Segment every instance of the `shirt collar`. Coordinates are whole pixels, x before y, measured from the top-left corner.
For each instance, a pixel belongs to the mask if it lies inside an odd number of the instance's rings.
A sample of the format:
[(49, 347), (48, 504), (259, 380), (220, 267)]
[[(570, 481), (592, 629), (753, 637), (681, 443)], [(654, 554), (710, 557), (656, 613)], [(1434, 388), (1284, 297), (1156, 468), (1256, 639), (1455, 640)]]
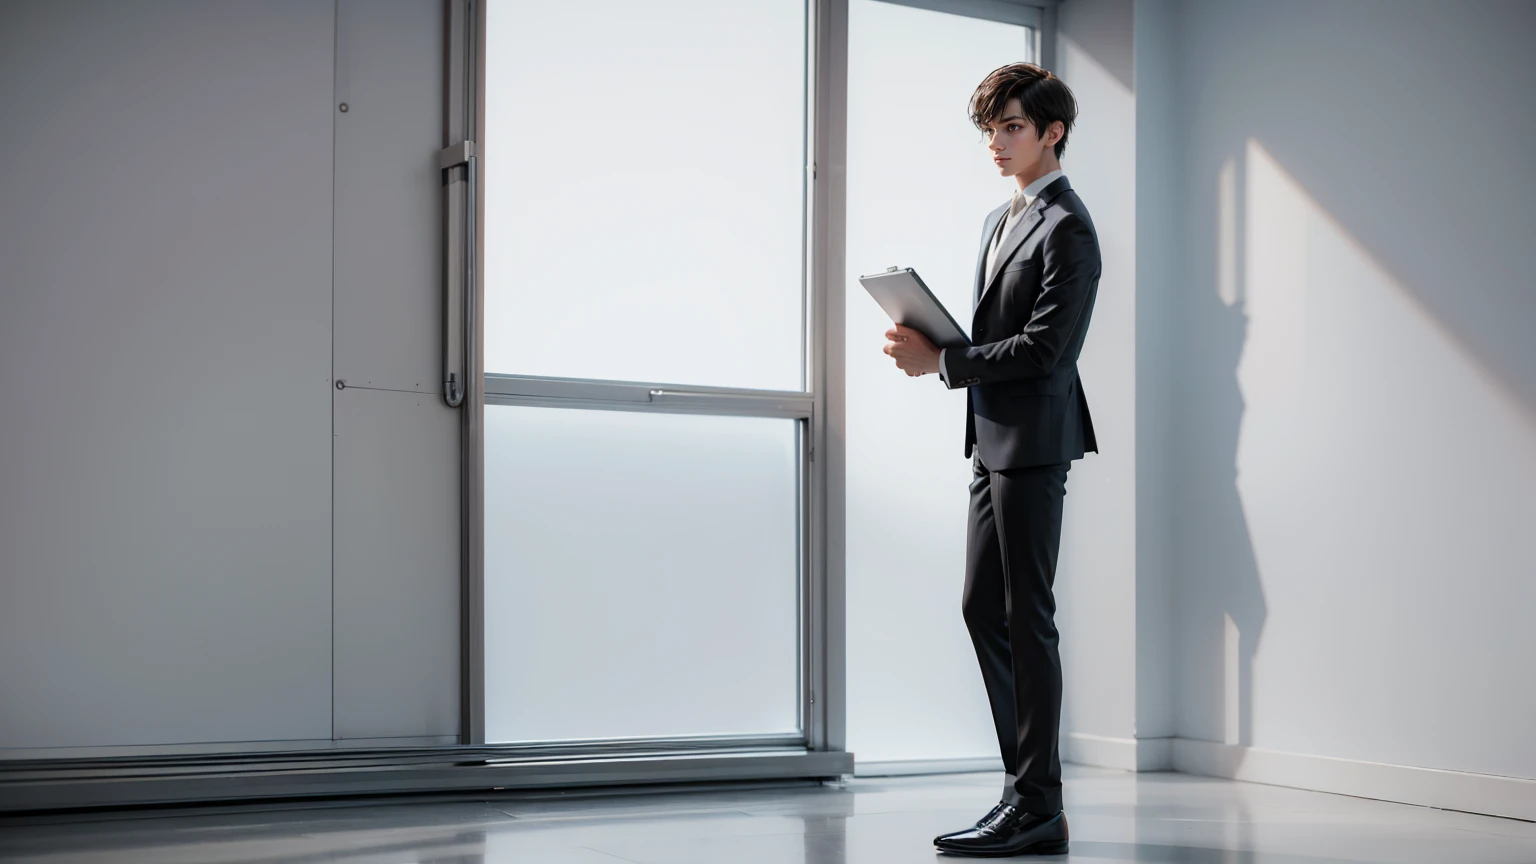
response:
[(1052, 182), (1063, 175), (1063, 170), (1055, 169), (1038, 178), (1026, 186), (1021, 192), (1026, 201), (1026, 205), (1039, 195), (1042, 190)]
[(1062, 169), (1056, 169), (1038, 178), (1029, 184), (1024, 189), (1015, 191), (1010, 206), (1010, 215), (1016, 215), (1032, 204), (1035, 199), (1045, 187), (1063, 175)]

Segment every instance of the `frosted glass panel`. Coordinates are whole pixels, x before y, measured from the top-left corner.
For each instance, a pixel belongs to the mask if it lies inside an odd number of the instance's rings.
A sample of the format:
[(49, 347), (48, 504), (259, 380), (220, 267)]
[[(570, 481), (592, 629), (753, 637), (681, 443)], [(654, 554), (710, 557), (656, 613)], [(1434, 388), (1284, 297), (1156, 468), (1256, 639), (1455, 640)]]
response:
[(798, 503), (799, 445), (795, 420), (567, 409), (488, 406), (485, 445), (485, 709), (488, 742), (700, 735), (793, 733), (799, 729)]
[(909, 379), (881, 350), (890, 321), (855, 279), (894, 265), (915, 267), (961, 325), (969, 328), (975, 258), (985, 215), (1013, 192), (1014, 180), (998, 177), (979, 133), (967, 120), (967, 99), (988, 72), (1007, 63), (1031, 60), (1032, 33), (1026, 28), (868, 0), (852, 0), (850, 7), (846, 320), (847, 420), (848, 746), (862, 761), (997, 757), (997, 746), (975, 656), (960, 614), (970, 465), (963, 455), (966, 397), (963, 390), (947, 391), (935, 375)]
[(486, 129), (484, 134), (486, 371), (496, 373), (789, 390), (803, 390), (802, 246), (805, 180), (806, 4), (803, 0), (588, 0), (567, 3), (495, 0), (487, 8)]

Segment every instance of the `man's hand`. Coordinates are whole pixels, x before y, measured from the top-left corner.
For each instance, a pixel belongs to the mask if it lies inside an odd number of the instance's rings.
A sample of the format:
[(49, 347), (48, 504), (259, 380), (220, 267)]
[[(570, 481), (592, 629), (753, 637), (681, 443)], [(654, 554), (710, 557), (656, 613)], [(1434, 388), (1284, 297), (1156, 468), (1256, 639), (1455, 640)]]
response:
[(909, 376), (915, 377), (927, 373), (938, 373), (940, 369), (940, 351), (923, 333), (899, 324), (886, 331), (885, 336), (889, 340), (884, 347), (884, 352), (895, 360), (897, 366)]

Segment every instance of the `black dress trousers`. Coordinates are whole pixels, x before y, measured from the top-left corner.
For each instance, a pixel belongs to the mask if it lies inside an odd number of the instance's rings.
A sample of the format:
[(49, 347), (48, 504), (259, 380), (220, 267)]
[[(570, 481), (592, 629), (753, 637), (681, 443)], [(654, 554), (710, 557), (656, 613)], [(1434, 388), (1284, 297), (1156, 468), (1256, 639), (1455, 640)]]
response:
[(1062, 679), (1053, 589), (1059, 546), (1066, 481), (1071, 462), (992, 472), (975, 455), (970, 493), (965, 583), (962, 610), (978, 657), (1010, 786), (1004, 789), (1004, 800), (1032, 813), (1055, 814), (1063, 809), (1059, 744)]

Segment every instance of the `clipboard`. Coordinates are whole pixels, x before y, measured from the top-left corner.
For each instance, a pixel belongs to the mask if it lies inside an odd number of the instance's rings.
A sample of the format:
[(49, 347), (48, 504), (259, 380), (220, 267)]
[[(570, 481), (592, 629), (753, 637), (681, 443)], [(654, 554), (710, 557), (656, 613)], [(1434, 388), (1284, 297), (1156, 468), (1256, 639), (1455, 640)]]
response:
[(892, 266), (882, 273), (858, 277), (861, 284), (894, 322), (922, 332), (937, 348), (969, 347), (971, 342), (965, 331), (960, 327), (912, 268), (899, 268)]

